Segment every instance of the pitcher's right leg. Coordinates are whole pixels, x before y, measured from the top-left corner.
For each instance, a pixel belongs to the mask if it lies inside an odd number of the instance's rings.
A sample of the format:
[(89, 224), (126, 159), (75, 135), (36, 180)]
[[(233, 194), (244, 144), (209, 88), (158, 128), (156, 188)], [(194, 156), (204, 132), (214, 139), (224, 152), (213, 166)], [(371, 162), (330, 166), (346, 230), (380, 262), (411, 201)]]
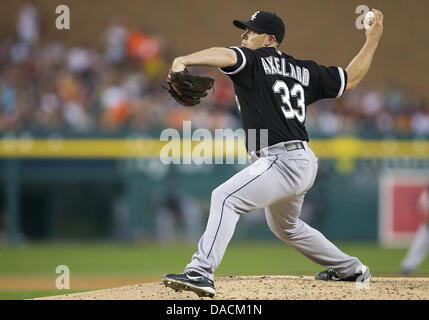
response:
[(360, 270), (362, 264), (356, 257), (352, 257), (344, 253), (325, 237), (317, 230), (311, 227), (297, 217), (300, 213), (304, 197), (304, 194), (292, 197), (273, 205), (265, 209), (266, 219), (270, 230), (278, 237), (296, 249), (305, 256), (311, 260), (325, 267), (334, 269), (337, 274), (343, 278), (350, 277)]

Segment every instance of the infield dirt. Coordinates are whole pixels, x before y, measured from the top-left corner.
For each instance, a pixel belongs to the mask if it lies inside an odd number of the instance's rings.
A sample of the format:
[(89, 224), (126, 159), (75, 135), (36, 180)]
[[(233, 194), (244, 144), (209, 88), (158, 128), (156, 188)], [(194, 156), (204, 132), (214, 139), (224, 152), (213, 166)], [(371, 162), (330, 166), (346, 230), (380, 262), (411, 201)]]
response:
[[(364, 284), (349, 282), (333, 282), (317, 281), (311, 276), (232, 276), (228, 277), (220, 277), (215, 279), (216, 293), (214, 299), (227, 300), (316, 300), (425, 300), (429, 300), (429, 278), (419, 278), (373, 277), (370, 283)], [(166, 287), (160, 281), (86, 292), (39, 298), (45, 300), (147, 300), (182, 300), (207, 299), (211, 298), (199, 298), (195, 293), (186, 291), (178, 292)]]

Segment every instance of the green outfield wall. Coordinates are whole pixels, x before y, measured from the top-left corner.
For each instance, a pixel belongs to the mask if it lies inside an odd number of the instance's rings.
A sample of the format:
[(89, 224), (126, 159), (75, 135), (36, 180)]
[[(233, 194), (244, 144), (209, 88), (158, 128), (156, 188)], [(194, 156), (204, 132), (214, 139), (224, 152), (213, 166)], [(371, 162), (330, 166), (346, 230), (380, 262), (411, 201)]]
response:
[[(0, 176), (3, 195), (0, 201), (0, 233), (10, 241), (28, 240), (58, 240), (103, 239), (127, 241), (148, 240), (173, 241), (179, 239), (194, 239), (200, 235), (205, 225), (209, 209), (211, 191), (246, 166), (242, 164), (178, 164), (164, 165), (159, 158), (159, 152), (166, 143), (150, 137), (100, 137), (34, 136), (18, 135), (3, 137), (0, 146)], [(327, 139), (314, 139), (309, 143), (319, 158), (319, 170), (316, 183), (308, 193), (301, 218), (318, 229), (331, 239), (354, 240), (376, 240), (378, 227), (378, 197), (379, 179), (386, 171), (401, 170), (429, 172), (429, 143), (425, 140), (367, 140), (350, 137), (338, 137)], [(267, 228), (262, 211), (241, 217), (235, 238), (266, 238), (273, 237)], [(238, 141), (233, 149), (225, 150), (224, 157), (237, 157), (244, 150)], [(199, 144), (192, 142), (192, 149)]]

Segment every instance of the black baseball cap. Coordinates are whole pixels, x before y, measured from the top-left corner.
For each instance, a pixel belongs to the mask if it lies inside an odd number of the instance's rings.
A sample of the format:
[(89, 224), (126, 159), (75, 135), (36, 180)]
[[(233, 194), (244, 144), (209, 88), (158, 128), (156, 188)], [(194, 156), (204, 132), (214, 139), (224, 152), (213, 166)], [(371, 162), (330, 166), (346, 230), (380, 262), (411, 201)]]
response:
[(269, 35), (274, 35), (278, 43), (281, 43), (284, 37), (285, 31), (285, 26), (281, 18), (274, 13), (263, 11), (256, 11), (250, 18), (248, 21), (233, 20), (233, 25), (241, 29), (245, 29), (246, 27), (257, 32), (261, 33), (265, 33)]

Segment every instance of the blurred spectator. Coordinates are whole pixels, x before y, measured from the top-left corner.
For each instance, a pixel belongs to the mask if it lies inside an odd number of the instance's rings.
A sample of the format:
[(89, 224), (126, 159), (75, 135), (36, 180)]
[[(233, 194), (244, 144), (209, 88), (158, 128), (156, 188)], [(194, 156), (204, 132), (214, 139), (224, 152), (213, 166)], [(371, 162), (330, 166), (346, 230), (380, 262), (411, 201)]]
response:
[(424, 136), (429, 134), (429, 113), (417, 112), (412, 116), (411, 123), (411, 127), (413, 132), (418, 136)]
[(105, 45), (105, 50), (104, 55), (105, 61), (109, 64), (114, 64), (114, 65), (122, 63), (126, 57), (126, 48), (127, 42), (129, 35), (128, 27), (125, 18), (117, 18), (112, 20), (104, 35)]
[(393, 117), (390, 113), (383, 111), (377, 117), (376, 122), (376, 126), (378, 130), (382, 133), (385, 133), (392, 132), (394, 129), (395, 122)]
[(128, 39), (127, 48), (128, 46), (128, 52), (131, 57), (136, 58), (142, 61), (146, 61), (151, 59), (159, 55), (161, 48), (161, 44), (155, 36), (146, 34), (143, 30), (137, 29), (133, 29)]
[(113, 85), (108, 87), (102, 92), (101, 96), (101, 100), (102, 106), (105, 110), (104, 112), (103, 123), (109, 128), (116, 128), (119, 126), (130, 116), (131, 102), (125, 89), (118, 85)]
[(17, 34), (19, 41), (26, 45), (30, 45), (37, 41), (39, 37), (39, 18), (38, 11), (36, 7), (30, 3), (26, 3), (20, 8), (18, 13), (17, 30)]
[(362, 99), (362, 109), (365, 114), (370, 117), (372, 117), (378, 114), (381, 110), (383, 106), (384, 101), (381, 92), (373, 91), (371, 91), (364, 95)]
[(90, 54), (88, 49), (79, 47), (74, 47), (68, 51), (67, 58), (67, 65), (68, 69), (71, 73), (75, 73), (80, 74), (86, 72), (90, 67)]
[(78, 131), (86, 131), (91, 129), (91, 121), (90, 116), (84, 105), (85, 100), (84, 99), (83, 92), (81, 84), (75, 76), (69, 74), (64, 76), (59, 79), (57, 84), (58, 88), (58, 94), (63, 107), (62, 109), (63, 111), (62, 115), (66, 125), (69, 127)]
[(140, 29), (135, 29), (130, 32), (127, 44), (128, 55), (139, 62), (147, 77), (151, 79), (158, 79), (163, 73), (165, 66), (163, 59), (161, 57), (162, 46), (162, 42), (157, 35), (149, 34)]
[(319, 114), (317, 125), (318, 125), (320, 129), (324, 134), (331, 135), (337, 134), (340, 130), (341, 126), (340, 120), (337, 114), (334, 113), (329, 110), (325, 110), (320, 113)]

